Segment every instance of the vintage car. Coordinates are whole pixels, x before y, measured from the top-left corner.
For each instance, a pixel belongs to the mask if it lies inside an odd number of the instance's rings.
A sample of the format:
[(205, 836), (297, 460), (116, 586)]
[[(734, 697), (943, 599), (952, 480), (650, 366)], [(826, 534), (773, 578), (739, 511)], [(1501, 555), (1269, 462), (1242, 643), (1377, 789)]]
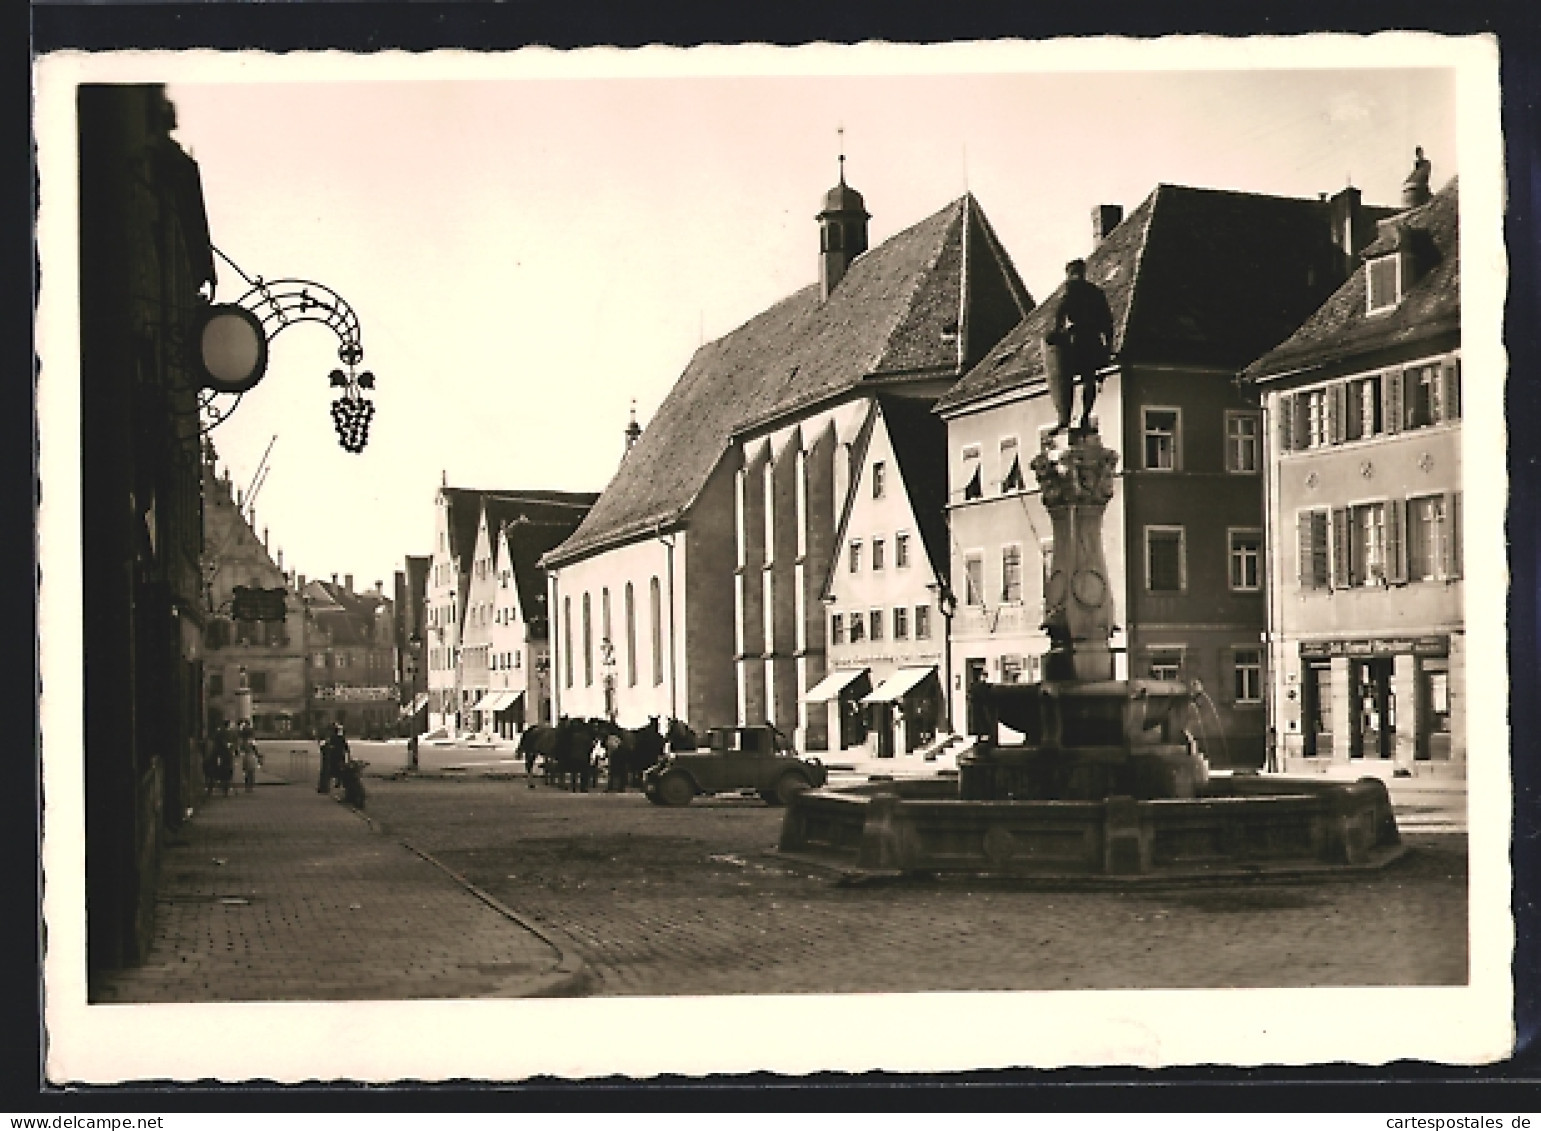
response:
[(820, 760), (800, 758), (785, 737), (771, 726), (718, 727), (707, 731), (707, 746), (693, 751), (673, 751), (643, 774), (644, 795), (656, 805), (685, 806), (698, 794), (753, 791), (770, 805), (785, 805), (800, 791), (825, 786), (828, 774)]

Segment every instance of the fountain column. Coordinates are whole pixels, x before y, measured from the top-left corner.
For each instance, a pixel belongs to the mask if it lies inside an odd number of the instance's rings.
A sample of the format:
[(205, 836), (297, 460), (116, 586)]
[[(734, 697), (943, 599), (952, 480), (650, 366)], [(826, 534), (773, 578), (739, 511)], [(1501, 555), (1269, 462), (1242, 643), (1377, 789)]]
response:
[(1113, 494), (1118, 453), (1104, 447), (1097, 432), (1073, 431), (1064, 445), (1052, 441), (1031, 461), (1053, 529), (1051, 571), (1044, 595), (1044, 625), (1052, 644), (1045, 661), (1045, 681), (1100, 681), (1114, 678), (1114, 659), (1108, 644), (1114, 625), (1115, 604), (1103, 550), (1102, 527), (1106, 506)]

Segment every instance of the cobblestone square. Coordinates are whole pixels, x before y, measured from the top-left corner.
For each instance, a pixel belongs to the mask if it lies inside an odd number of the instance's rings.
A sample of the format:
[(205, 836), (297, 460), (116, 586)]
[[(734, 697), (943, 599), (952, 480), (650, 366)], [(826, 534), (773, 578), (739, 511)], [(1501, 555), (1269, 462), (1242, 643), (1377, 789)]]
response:
[(1315, 884), (1276, 883), (1129, 891), (1047, 891), (954, 881), (853, 888), (783, 863), (774, 853), (782, 812), (755, 799), (717, 798), (676, 810), (654, 808), (638, 794), (573, 793), (486, 778), (463, 781), (423, 780), (382, 781), (370, 792), (370, 815), (390, 836), (404, 839), (487, 891), (586, 962), (594, 995), (634, 995), (1422, 985), (1464, 985), (1468, 970), (1466, 838), (1462, 833), (1411, 833), (1409, 856), (1372, 877)]

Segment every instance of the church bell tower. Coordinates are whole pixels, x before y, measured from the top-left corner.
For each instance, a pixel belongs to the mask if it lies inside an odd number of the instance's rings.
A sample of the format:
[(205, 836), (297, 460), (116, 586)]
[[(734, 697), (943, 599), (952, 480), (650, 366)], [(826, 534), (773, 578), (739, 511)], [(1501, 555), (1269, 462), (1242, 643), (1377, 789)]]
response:
[(839, 156), (840, 166), (839, 184), (826, 193), (823, 210), (817, 216), (820, 229), (820, 280), (822, 297), (827, 300), (855, 258), (868, 249), (867, 221), (871, 216), (866, 212), (861, 194), (847, 185), (844, 176), (844, 153)]

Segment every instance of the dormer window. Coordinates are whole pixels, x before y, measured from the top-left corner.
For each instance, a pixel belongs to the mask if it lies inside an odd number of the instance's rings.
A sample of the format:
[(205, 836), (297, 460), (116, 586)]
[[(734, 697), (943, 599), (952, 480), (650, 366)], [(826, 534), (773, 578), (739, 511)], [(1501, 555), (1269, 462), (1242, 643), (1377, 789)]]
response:
[(1367, 267), (1368, 277), (1368, 312), (1372, 314), (1393, 308), (1397, 305), (1400, 297), (1400, 255), (1389, 254), (1370, 261)]

